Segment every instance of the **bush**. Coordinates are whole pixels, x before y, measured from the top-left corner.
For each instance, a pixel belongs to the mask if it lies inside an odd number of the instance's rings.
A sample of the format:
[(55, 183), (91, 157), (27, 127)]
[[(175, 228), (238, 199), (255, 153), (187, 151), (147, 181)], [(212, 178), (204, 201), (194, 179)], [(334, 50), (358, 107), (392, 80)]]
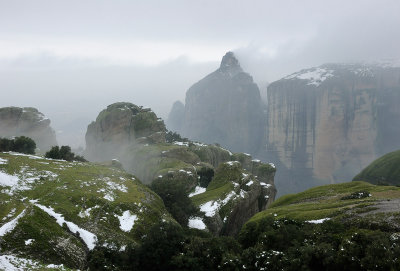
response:
[(179, 179), (172, 177), (165, 176), (165, 177), (154, 180), (150, 188), (159, 195), (162, 199), (167, 209), (175, 219), (178, 222), (185, 227), (187, 226), (189, 217), (197, 212), (197, 207), (193, 203), (188, 196), (187, 188), (187, 184), (186, 180)]
[(31, 138), (23, 136), (22, 136), (12, 139), (0, 138), (0, 151), (12, 151), (29, 154), (35, 154), (36, 144)]
[(61, 146), (61, 148), (58, 146), (53, 146), (50, 151), (46, 152), (45, 157), (48, 158), (55, 159), (59, 159), (69, 161), (75, 161), (86, 162), (87, 160), (82, 156), (75, 156), (75, 154), (71, 152), (71, 147), (69, 146)]

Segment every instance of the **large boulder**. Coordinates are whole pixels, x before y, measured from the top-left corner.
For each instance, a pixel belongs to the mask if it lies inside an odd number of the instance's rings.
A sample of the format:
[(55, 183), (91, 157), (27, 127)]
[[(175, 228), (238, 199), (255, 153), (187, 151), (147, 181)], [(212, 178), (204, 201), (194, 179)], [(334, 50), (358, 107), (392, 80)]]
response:
[(48, 150), (53, 146), (57, 145), (55, 133), (50, 124), (50, 120), (35, 108), (27, 107), (22, 108), (18, 107), (7, 107), (3, 108), (0, 108), (0, 137), (5, 137), (26, 136), (32, 138), (42, 153)]

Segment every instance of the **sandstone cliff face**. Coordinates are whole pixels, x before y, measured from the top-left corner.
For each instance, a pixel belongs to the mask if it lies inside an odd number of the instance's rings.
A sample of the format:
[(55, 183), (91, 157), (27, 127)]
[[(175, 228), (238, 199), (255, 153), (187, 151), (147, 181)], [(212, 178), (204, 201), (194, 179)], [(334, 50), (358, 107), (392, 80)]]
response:
[(400, 68), (393, 68), (377, 66), (345, 65), (336, 65), (332, 64), (306, 70), (293, 74), (271, 84), (268, 88), (268, 116), (266, 144), (267, 148), (266, 157), (278, 163), (280, 171), (284, 171), (277, 181), (281, 193), (295, 192), (314, 185), (349, 181), (357, 173), (380, 155), (390, 150), (399, 149), (400, 143)]
[(182, 134), (186, 137), (208, 143), (218, 143), (236, 152), (254, 152), (258, 149), (262, 142), (264, 130), (264, 120), (262, 106), (259, 89), (253, 81), (251, 76), (243, 71), (238, 61), (232, 52), (228, 52), (223, 58), (219, 69), (204, 78), (192, 86), (186, 94), (184, 120)]
[(3, 108), (0, 108), (0, 137), (26, 136), (31, 138), (35, 141), (37, 148), (39, 148), (42, 153), (48, 150), (53, 146), (57, 145), (55, 133), (50, 124), (50, 120), (35, 108), (25, 107), (26, 108), (12, 107), (7, 107)]

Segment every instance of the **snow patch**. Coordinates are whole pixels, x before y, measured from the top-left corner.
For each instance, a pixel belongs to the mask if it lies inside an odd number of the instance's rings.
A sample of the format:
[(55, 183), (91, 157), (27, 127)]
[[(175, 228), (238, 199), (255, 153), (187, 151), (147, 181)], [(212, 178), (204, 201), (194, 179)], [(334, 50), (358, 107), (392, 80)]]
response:
[(334, 76), (333, 74), (333, 70), (322, 68), (316, 67), (318, 68), (313, 68), (305, 70), (300, 71), (285, 77), (283, 78), (286, 79), (297, 79), (306, 80), (308, 81), (307, 85), (313, 85), (318, 87), (319, 85), (327, 79)]
[(305, 221), (308, 223), (316, 224), (320, 224), (324, 222), (325, 221), (330, 220), (330, 218), (322, 218), (324, 219), (313, 220)]
[(183, 146), (187, 146), (188, 148), (189, 144), (188, 142), (180, 142), (176, 141), (172, 143), (175, 145)]
[(197, 217), (191, 217), (190, 219), (189, 217), (188, 226), (189, 228), (193, 228), (202, 230), (206, 229), (206, 225), (204, 223), (201, 218)]
[(10, 232), (17, 226), (19, 218), (20, 219), (25, 214), (25, 210), (23, 210), (19, 215), (12, 220), (4, 224), (4, 225), (0, 227), (0, 238), (9, 232)]
[(200, 187), (201, 186), (196, 186), (195, 189), (195, 191), (189, 194), (189, 197), (192, 197), (196, 195), (201, 194), (205, 192), (206, 192), (206, 188)]
[(246, 184), (247, 186), (251, 186), (254, 182), (252, 180), (247, 183)]
[(61, 226), (65, 223), (71, 232), (75, 233), (79, 233), (79, 235), (85, 243), (89, 249), (89, 250), (93, 250), (97, 241), (97, 236), (94, 234), (86, 230), (81, 228), (72, 222), (66, 221), (63, 216), (64, 215), (55, 212), (51, 207), (49, 208), (45, 206), (35, 203), (35, 207), (36, 206), (44, 211), (49, 215), (56, 219), (56, 222)]
[(29, 245), (35, 240), (33, 239), (29, 239), (25, 241), (25, 245)]
[(120, 224), (120, 228), (122, 231), (129, 232), (133, 227), (135, 222), (138, 218), (137, 219), (137, 215), (133, 214), (128, 210), (123, 212), (122, 216), (115, 215), (119, 220)]
[(3, 164), (7, 164), (8, 162), (8, 160), (6, 159), (0, 158), (0, 165)]

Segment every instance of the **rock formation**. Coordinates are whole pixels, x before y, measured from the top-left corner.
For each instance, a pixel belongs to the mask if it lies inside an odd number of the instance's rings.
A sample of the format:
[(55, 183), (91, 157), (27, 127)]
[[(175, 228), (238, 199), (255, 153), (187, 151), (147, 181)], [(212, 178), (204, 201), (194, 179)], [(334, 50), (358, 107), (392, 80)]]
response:
[(143, 143), (154, 142), (164, 142), (166, 129), (163, 121), (156, 116), (156, 114), (147, 108), (140, 107), (130, 103), (121, 103), (110, 104), (106, 109), (100, 112), (96, 120), (89, 125), (86, 134), (86, 148), (85, 157), (90, 160), (95, 161), (99, 161), (110, 160), (119, 156), (124, 151), (126, 147), (139, 142)]
[(358, 65), (332, 64), (300, 71), (270, 84), (268, 88), (268, 114), (266, 146), (265, 158), (272, 160), (278, 165), (280, 174), (277, 178), (278, 189), (281, 193), (296, 192), (315, 185), (348, 181), (362, 169), (379, 156), (391, 150), (400, 149), (400, 68), (393, 68), (376, 65)]
[[(274, 201), (276, 192), (274, 181), (275, 167), (271, 165), (262, 163), (258, 160), (252, 160), (251, 155), (238, 153), (234, 154), (218, 145), (211, 145), (190, 141), (180, 142), (182, 141), (165, 142), (165, 126), (153, 112), (129, 103), (117, 103), (109, 106), (99, 114), (96, 120), (89, 125), (86, 136), (87, 149), (85, 157), (96, 161), (117, 158), (128, 172), (135, 174), (146, 184), (150, 184), (155, 180), (167, 180), (186, 181), (188, 191), (201, 188), (202, 192), (193, 197), (193, 202), (198, 206), (210, 204), (215, 212), (211, 215), (206, 214), (196, 219), (205, 224), (204, 229), (216, 234), (235, 235), (248, 218), (265, 208)], [(208, 179), (205, 183), (202, 179)]]
[(241, 152), (245, 151), (254, 153), (262, 143), (264, 128), (264, 120), (262, 106), (259, 89), (250, 75), (242, 70), (238, 61), (232, 52), (228, 52), (222, 59), (219, 69), (218, 69), (190, 87), (186, 94), (184, 119), (182, 131), (182, 135), (193, 140), (197, 140), (208, 143), (218, 143), (236, 152)]
[(17, 107), (6, 107), (4, 108), (0, 108), (0, 137), (5, 137), (26, 136), (31, 138), (35, 141), (37, 148), (39, 148), (42, 153), (48, 150), (53, 146), (57, 145), (55, 133), (50, 124), (50, 120), (35, 108), (27, 107), (23, 108)]
[(184, 121), (185, 107), (183, 103), (179, 101), (176, 101), (173, 105), (171, 110), (168, 116), (168, 119), (166, 124), (168, 129), (175, 132), (182, 133), (183, 123)]

